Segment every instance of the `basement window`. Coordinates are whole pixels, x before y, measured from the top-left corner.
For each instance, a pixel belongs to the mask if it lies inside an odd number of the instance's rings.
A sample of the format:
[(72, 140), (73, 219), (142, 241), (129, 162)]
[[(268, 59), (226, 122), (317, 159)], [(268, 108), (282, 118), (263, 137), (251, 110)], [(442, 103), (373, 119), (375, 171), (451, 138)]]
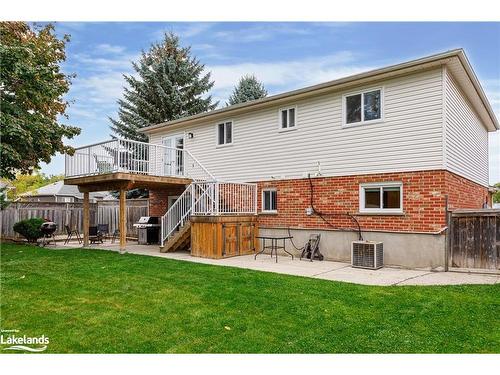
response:
[(378, 183), (360, 184), (360, 201), (359, 205), (361, 213), (402, 213), (403, 207), (402, 190), (402, 183), (398, 182), (391, 182), (387, 183)]
[(262, 212), (267, 213), (276, 213), (277, 211), (277, 193), (276, 189), (272, 188), (262, 189)]
[(357, 93), (349, 94), (343, 96), (343, 123), (347, 126), (351, 125), (364, 124), (372, 122), (376, 122), (382, 120), (383, 100), (383, 91), (381, 87), (377, 89), (372, 89)]
[(227, 145), (232, 144), (233, 139), (232, 128), (233, 124), (232, 121), (228, 121), (217, 124), (217, 145), (221, 146), (222, 145)]

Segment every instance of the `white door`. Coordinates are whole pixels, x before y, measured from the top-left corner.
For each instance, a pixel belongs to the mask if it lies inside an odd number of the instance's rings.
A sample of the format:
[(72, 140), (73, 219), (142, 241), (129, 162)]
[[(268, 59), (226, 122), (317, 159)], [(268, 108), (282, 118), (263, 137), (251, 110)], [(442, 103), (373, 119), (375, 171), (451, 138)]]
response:
[(184, 154), (182, 150), (184, 145), (184, 140), (183, 135), (177, 135), (173, 136), (165, 137), (162, 140), (163, 146), (168, 147), (165, 149), (164, 162), (164, 175), (169, 176), (180, 176), (184, 175)]

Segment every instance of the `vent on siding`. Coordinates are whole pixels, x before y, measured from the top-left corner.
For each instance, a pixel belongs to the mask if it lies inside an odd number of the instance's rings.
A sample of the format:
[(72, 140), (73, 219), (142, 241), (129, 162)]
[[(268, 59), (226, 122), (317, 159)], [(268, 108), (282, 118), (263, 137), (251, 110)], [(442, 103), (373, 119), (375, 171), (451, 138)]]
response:
[(381, 242), (357, 241), (353, 241), (351, 251), (351, 262), (353, 267), (361, 268), (374, 269), (378, 269), (383, 267), (383, 243)]

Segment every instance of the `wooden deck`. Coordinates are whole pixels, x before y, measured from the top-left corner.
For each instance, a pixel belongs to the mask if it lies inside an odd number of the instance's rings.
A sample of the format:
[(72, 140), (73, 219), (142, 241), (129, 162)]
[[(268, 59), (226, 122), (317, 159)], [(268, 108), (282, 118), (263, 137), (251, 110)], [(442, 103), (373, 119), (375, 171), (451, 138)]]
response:
[(65, 178), (64, 183), (67, 185), (77, 185), (81, 193), (82, 192), (87, 192), (113, 190), (129, 190), (137, 188), (154, 188), (163, 187), (166, 185), (187, 185), (193, 181), (189, 178), (164, 176), (154, 176), (145, 174), (118, 172), (113, 173), (99, 174), (89, 176)]
[(177, 177), (155, 176), (138, 173), (114, 172), (113, 173), (99, 174), (77, 177), (71, 177), (64, 180), (65, 184), (78, 186), (79, 191), (83, 193), (84, 197), (83, 202), (83, 240), (84, 246), (89, 246), (89, 232), (90, 216), (89, 193), (94, 191), (119, 190), (119, 226), (120, 250), (125, 252), (127, 232), (126, 201), (126, 191), (138, 188), (158, 188), (165, 187), (169, 185), (188, 185), (193, 181), (189, 178)]

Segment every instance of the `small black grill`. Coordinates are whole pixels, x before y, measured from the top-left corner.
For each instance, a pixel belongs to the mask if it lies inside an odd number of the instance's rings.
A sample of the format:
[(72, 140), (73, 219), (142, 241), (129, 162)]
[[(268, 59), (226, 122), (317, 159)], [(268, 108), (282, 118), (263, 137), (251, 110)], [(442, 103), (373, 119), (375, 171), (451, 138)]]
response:
[(145, 216), (140, 218), (138, 222), (134, 225), (138, 230), (138, 244), (159, 244), (159, 238), (160, 228), (159, 219), (160, 218), (156, 217)]
[(57, 229), (57, 224), (53, 222), (47, 221), (49, 222), (44, 222), (40, 227), (40, 231), (41, 231), (43, 235), (41, 244), (40, 245), (44, 247), (45, 246), (50, 243), (50, 240), (53, 240), (55, 246), (56, 242), (54, 234)]

